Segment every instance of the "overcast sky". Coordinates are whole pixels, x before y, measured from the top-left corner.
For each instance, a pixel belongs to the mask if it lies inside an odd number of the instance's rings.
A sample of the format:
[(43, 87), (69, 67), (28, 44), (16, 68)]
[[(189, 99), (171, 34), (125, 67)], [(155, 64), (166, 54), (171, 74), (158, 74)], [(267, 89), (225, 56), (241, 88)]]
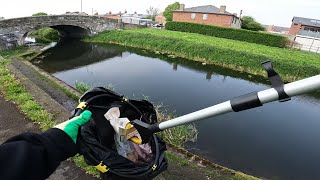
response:
[[(180, 3), (184, 3), (187, 7), (191, 7), (203, 5), (213, 5), (218, 7), (221, 5), (226, 5), (229, 12), (238, 14), (242, 8), (244, 15), (250, 15), (256, 18), (260, 23), (270, 25), (290, 26), (291, 22), (293, 16), (297, 16), (320, 19), (320, 0), (266, 0), (262, 1), (256, 0), (179, 0)], [(81, 5), (81, 0), (0, 0), (1, 3), (0, 8), (0, 17), (10, 18), (28, 16), (38, 12), (45, 12), (51, 14), (61, 14), (67, 11), (80, 11)], [(176, 2), (176, 0), (97, 0), (83, 0), (83, 11), (89, 14), (92, 14), (92, 9), (100, 14), (108, 13), (109, 11), (116, 12), (127, 10), (129, 14), (135, 11), (139, 13), (145, 13), (146, 9), (151, 6), (158, 8), (162, 11), (168, 4)]]

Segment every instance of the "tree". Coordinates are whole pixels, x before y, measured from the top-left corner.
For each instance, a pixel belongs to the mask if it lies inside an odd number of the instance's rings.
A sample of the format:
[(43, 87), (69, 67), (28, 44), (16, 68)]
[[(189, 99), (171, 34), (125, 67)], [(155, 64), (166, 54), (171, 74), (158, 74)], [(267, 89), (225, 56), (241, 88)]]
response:
[(261, 24), (254, 19), (253, 17), (249, 16), (245, 16), (241, 18), (241, 22), (242, 22), (241, 28), (244, 29), (255, 31), (263, 31), (266, 29), (261, 25), (263, 24)]
[(38, 12), (40, 13), (33, 14), (32, 16), (47, 16), (49, 14), (42, 12)]
[(148, 14), (147, 18), (149, 18), (153, 20), (154, 21), (156, 16), (159, 14), (159, 9), (157, 8), (155, 8), (151, 6), (146, 10), (147, 16)]
[(175, 2), (175, 3), (168, 5), (165, 10), (163, 14), (166, 19), (166, 21), (172, 21), (173, 17), (173, 12), (174, 10), (178, 10), (180, 8), (180, 4), (179, 2)]

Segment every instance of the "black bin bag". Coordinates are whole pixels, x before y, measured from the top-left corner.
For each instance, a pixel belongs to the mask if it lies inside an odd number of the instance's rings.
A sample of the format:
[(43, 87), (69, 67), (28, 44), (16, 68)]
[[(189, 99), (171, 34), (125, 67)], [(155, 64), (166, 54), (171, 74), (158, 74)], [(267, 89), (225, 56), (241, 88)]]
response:
[(114, 136), (115, 132), (109, 121), (103, 116), (111, 107), (118, 107), (120, 110), (121, 117), (127, 117), (130, 121), (138, 119), (146, 123), (152, 124), (157, 122), (157, 118), (155, 110), (152, 104), (145, 100), (130, 100), (123, 97), (114, 92), (101, 87), (97, 87), (88, 91), (82, 95), (79, 101), (79, 105), (72, 113), (72, 117), (78, 115), (85, 110), (88, 110), (92, 112), (92, 116), (89, 122), (80, 128), (79, 136), (77, 142), (81, 153), (84, 157), (87, 164), (94, 166), (100, 171), (101, 170), (103, 179), (112, 179), (119, 180), (124, 179), (143, 180), (152, 179), (167, 169), (167, 161), (164, 156), (164, 152), (166, 151), (166, 146), (163, 140), (156, 135), (153, 135), (148, 142), (151, 147), (153, 155), (153, 159), (150, 163), (142, 162), (133, 162), (119, 155), (115, 147)]

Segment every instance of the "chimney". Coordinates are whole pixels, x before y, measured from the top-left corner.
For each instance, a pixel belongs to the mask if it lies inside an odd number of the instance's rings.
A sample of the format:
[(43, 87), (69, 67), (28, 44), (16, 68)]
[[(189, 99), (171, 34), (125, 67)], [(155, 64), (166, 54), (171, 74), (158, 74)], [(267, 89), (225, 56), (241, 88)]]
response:
[(179, 9), (180, 11), (184, 11), (185, 7), (185, 4), (180, 4), (180, 8)]
[(220, 13), (225, 13), (226, 11), (226, 7), (227, 6), (223, 5), (221, 6), (220, 7)]

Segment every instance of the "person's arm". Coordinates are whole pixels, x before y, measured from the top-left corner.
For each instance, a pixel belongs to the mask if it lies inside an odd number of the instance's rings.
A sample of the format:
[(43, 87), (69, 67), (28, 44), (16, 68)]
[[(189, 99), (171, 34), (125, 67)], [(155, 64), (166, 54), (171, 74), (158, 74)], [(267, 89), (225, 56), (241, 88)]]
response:
[(78, 132), (78, 128), (89, 120), (91, 115), (90, 111), (85, 111), (81, 115), (63, 123), (58, 125), (54, 128), (50, 129), (46, 132), (41, 134), (31, 133), (25, 133), (12, 138), (6, 141), (4, 144), (0, 145), (0, 179), (4, 179), (8, 180), (13, 179), (45, 179), (51, 175), (60, 164), (63, 161), (70, 157), (74, 156), (77, 152), (76, 140)]

